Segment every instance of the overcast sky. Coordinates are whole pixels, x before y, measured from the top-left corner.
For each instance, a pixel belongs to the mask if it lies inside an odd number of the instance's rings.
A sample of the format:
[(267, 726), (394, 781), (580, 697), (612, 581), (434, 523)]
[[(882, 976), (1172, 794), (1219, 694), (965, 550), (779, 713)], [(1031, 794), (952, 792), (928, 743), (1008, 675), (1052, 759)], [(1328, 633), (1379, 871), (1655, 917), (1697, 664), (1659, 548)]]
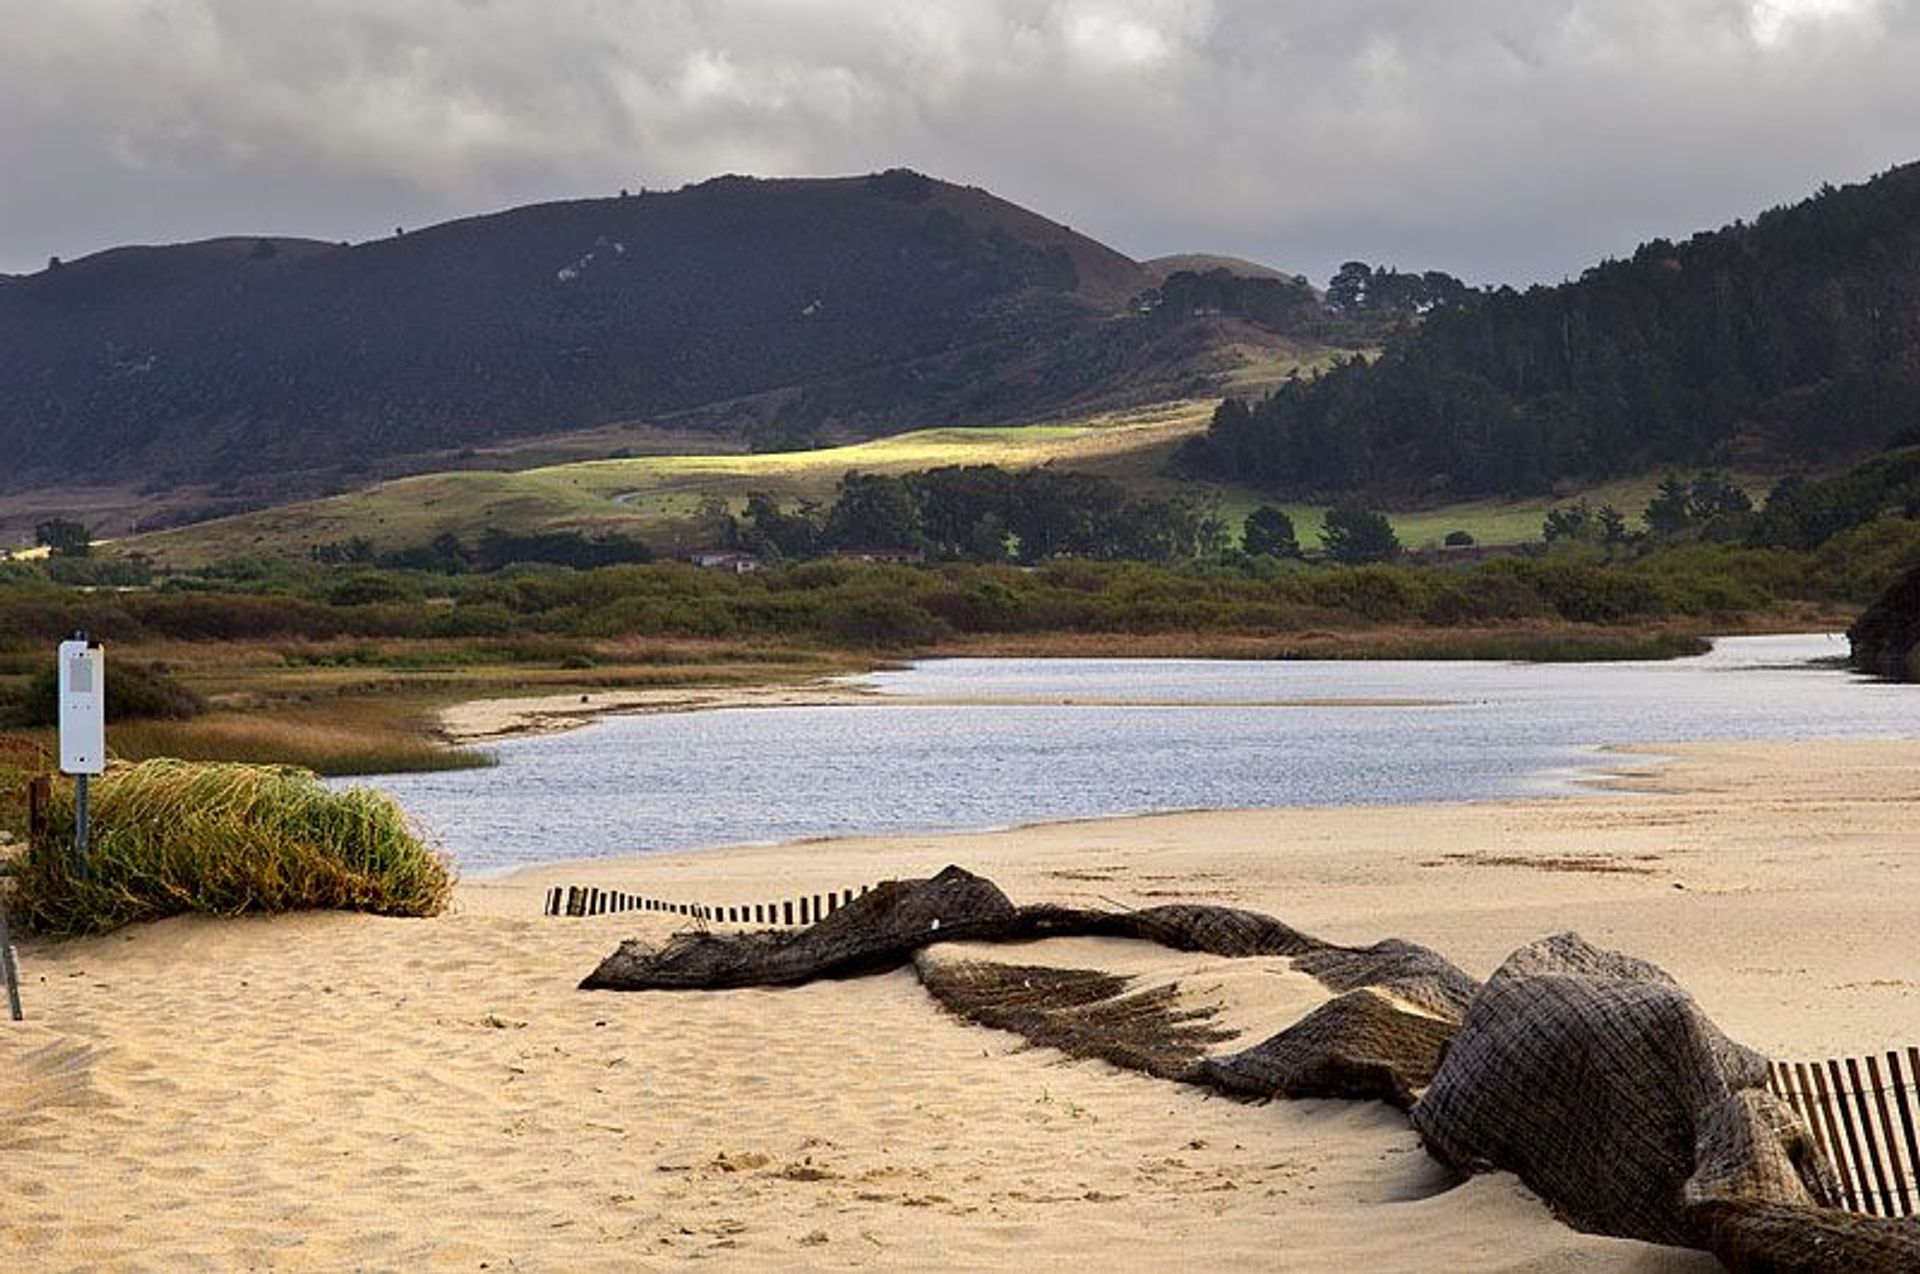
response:
[(1920, 156), (1920, 0), (0, 0), (0, 271), (23, 272), (115, 244), (268, 233), (355, 240), (519, 203), (679, 184), (727, 171), (776, 176), (859, 173), (899, 164), (984, 187), (1142, 258), (1178, 251), (1221, 250), (1324, 278), (1344, 258), (1450, 270), (1474, 282), (1557, 279), (1652, 235), (1684, 235)]

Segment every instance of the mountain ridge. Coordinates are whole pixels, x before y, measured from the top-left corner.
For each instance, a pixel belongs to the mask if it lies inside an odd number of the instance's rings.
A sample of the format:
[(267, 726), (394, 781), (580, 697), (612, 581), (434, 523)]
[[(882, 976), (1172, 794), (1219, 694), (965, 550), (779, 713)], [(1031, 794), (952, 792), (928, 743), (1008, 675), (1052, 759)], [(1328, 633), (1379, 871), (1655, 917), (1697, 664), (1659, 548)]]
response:
[(892, 169), (869, 176), (764, 180), (727, 175), (678, 190), (548, 202), (468, 217), (349, 246), (302, 238), (229, 236), (182, 245), (116, 247), (0, 283), (0, 445), (23, 460), (0, 478), (0, 487), (126, 483), (294, 497), (337, 488), (416, 456), (462, 454), (515, 441), (677, 417), (716, 439), (780, 448), (938, 425), (1034, 419), (1068, 407), (1182, 397), (1241, 363), (1248, 343), (1280, 349), (1282, 337), (1234, 315), (1201, 324), (1144, 323), (1136, 302), (1159, 284), (1149, 268), (1067, 227), (982, 190)]

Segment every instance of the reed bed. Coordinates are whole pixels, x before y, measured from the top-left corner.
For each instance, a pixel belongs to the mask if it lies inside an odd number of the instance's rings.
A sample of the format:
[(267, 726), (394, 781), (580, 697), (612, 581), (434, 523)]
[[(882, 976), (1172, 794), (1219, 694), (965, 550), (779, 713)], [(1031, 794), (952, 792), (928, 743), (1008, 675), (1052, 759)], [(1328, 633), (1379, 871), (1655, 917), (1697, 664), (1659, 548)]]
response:
[(11, 911), (37, 932), (66, 935), (104, 932), (132, 922), (191, 912), (226, 916), (307, 909), (342, 909), (397, 916), (428, 916), (442, 912), (450, 896), (453, 875), (445, 858), (423, 843), (393, 799), (369, 789), (329, 790), (310, 770), (159, 759), (111, 770), (94, 781), (90, 795), (90, 847), (84, 869), (77, 867), (73, 850), (74, 810), (72, 785), (57, 784), (46, 829), (15, 864)]
[(214, 712), (190, 722), (138, 722), (114, 728), (112, 739), (115, 754), (134, 758), (168, 757), (203, 762), (232, 762), (270, 766), (293, 765), (329, 776), (484, 768), (496, 764), (494, 756), (481, 750), (450, 747), (421, 732), (411, 733), (379, 711), (367, 711), (351, 702), (337, 704), (334, 720), (312, 709), (296, 714)]

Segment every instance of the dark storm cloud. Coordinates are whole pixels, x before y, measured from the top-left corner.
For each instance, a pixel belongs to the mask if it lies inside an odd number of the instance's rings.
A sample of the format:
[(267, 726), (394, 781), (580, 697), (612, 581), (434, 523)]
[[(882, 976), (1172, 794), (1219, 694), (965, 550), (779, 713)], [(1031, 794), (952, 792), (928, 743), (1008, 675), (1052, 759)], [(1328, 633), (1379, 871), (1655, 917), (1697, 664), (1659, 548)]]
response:
[(1199, 249), (1237, 252), (1322, 276), (1344, 256), (1450, 269), (1477, 280), (1556, 277), (1653, 234), (1683, 234), (1920, 155), (1920, 0), (901, 0), (0, 0), (0, 269), (24, 270), (111, 244), (253, 232), (354, 239), (505, 204), (700, 179), (727, 170), (771, 175), (856, 172), (902, 163), (995, 190), (1140, 256)]

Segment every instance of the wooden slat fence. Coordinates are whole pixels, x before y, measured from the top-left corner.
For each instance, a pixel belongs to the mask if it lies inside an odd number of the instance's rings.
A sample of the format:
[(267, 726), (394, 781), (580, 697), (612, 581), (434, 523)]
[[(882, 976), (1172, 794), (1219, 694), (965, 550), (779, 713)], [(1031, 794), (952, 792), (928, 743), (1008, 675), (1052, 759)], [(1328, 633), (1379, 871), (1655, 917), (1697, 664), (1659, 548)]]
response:
[(582, 917), (631, 912), (649, 912), (682, 916), (712, 924), (735, 924), (777, 927), (807, 926), (868, 893), (871, 887), (863, 884), (857, 891), (852, 888), (761, 903), (716, 904), (670, 901), (626, 892), (579, 886), (553, 887), (546, 892), (544, 914), (548, 916)]
[(1913, 1217), (1920, 1209), (1920, 1082), (1920, 1047), (1888, 1051), (1883, 1055), (1822, 1061), (1770, 1063), (1769, 1088), (1792, 1107), (1810, 1127), (1841, 1182), (1844, 1206), (1852, 1212), (1889, 1217)]

